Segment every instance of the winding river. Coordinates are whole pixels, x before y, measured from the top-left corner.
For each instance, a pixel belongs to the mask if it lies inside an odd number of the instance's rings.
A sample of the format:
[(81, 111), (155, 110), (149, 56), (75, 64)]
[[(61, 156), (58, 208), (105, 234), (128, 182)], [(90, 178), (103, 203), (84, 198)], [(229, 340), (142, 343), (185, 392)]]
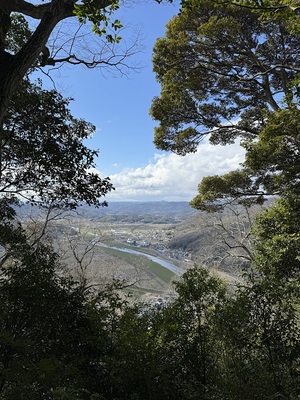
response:
[(183, 274), (185, 271), (174, 264), (168, 261), (158, 257), (132, 249), (107, 246), (108, 247), (112, 249), (132, 254), (145, 256), (146, 257), (152, 261), (156, 263), (169, 270), (178, 276)]

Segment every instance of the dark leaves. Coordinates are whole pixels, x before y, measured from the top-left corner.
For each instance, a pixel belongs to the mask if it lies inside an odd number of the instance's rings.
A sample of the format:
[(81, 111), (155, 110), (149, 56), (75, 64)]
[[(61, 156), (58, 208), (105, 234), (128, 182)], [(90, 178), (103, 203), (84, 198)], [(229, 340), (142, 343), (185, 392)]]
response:
[(55, 91), (45, 91), (40, 86), (24, 81), (23, 85), (11, 103), (5, 122), (4, 131), (4, 139), (2, 143), (2, 181), (0, 190), (5, 193), (9, 191), (17, 193), (33, 202), (50, 203), (54, 205), (74, 208), (78, 203), (85, 202), (98, 206), (102, 203), (98, 199), (114, 188), (108, 178), (102, 179), (98, 174), (91, 172), (94, 166), (94, 158), (98, 155), (97, 151), (87, 148), (84, 143), (84, 139), (88, 138), (96, 128), (91, 124), (73, 117), (68, 109), (69, 99), (65, 99)]

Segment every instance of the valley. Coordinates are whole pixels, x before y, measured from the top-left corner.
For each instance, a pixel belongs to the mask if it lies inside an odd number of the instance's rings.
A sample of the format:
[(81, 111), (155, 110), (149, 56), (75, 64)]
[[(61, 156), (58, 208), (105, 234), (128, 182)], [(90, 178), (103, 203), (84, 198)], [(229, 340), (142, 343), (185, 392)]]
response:
[[(195, 264), (203, 265), (229, 282), (233, 282), (241, 277), (244, 268), (247, 268), (249, 255), (251, 250), (251, 239), (249, 232), (251, 221), (258, 209), (245, 210), (238, 207), (229, 209), (222, 213), (211, 214), (195, 211), (185, 202), (120, 203), (112, 203), (107, 207), (98, 209), (82, 207), (75, 213), (71, 213), (48, 217), (48, 241), (53, 243), (55, 249), (61, 257), (65, 273), (71, 273), (76, 279), (96, 287), (115, 280), (122, 281), (127, 292), (130, 291), (135, 299), (148, 302), (157, 302), (159, 298), (166, 299), (172, 297), (173, 290), (172, 282)], [(32, 215), (41, 227), (46, 219), (45, 214)], [(163, 263), (169, 263), (173, 268), (166, 268)], [(29, 214), (24, 208), (24, 216)]]

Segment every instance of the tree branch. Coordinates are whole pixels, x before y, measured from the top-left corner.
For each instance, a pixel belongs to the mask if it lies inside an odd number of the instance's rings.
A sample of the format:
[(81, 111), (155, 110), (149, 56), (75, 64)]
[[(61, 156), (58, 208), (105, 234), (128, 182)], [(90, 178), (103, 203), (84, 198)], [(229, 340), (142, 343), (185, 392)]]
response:
[(13, 12), (17, 12), (26, 15), (35, 19), (41, 19), (45, 12), (49, 10), (51, 6), (52, 2), (51, 2), (35, 5), (29, 2), (22, 0), (0, 0), (0, 8), (2, 9), (4, 13), (9, 14)]

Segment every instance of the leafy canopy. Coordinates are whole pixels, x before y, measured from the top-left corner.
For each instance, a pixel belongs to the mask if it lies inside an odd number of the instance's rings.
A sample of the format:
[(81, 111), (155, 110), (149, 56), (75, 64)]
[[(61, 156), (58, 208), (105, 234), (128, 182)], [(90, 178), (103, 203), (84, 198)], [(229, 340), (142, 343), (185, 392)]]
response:
[(280, 95), (292, 100), (294, 93), (291, 83), (298, 72), (297, 57), (299, 50), (299, 38), (289, 33), (281, 21), (261, 22), (258, 14), (252, 13), (247, 9), (227, 5), (215, 7), (212, 1), (196, 0), (191, 3), (192, 7), (186, 8), (168, 23), (165, 37), (157, 40), (154, 50), (153, 64), (157, 79), (161, 85), (161, 96), (154, 98), (150, 112), (154, 119), (159, 121), (160, 125), (155, 131), (155, 143), (157, 147), (183, 154), (196, 150), (198, 142), (208, 133), (213, 143), (230, 143), (238, 136), (247, 137), (256, 137), (265, 124), (267, 110), (277, 111), (280, 107)]
[(153, 64), (157, 79), (161, 85), (161, 94), (153, 100), (150, 112), (153, 118), (160, 122), (156, 129), (154, 142), (157, 147), (164, 150), (170, 150), (182, 155), (196, 151), (201, 140), (208, 135), (212, 144), (224, 144), (233, 143), (238, 137), (246, 150), (246, 160), (240, 171), (233, 172), (223, 177), (206, 178), (199, 186), (199, 195), (193, 200), (192, 205), (200, 209), (210, 206), (218, 199), (220, 207), (226, 197), (241, 199), (246, 196), (260, 203), (263, 196), (269, 194), (281, 194), (287, 190), (299, 190), (298, 167), (299, 142), (297, 122), (298, 116), (298, 79), (299, 69), (297, 61), (300, 48), (299, 37), (291, 31), (286, 19), (281, 17), (263, 19), (260, 11), (249, 7), (239, 7), (230, 2), (220, 4), (206, 0), (193, 0), (186, 3), (181, 13), (168, 23), (165, 37), (157, 40), (154, 50)]
[(94, 33), (100, 36), (104, 35), (107, 41), (111, 43), (120, 41), (121, 37), (116, 34), (107, 33), (107, 29), (110, 24), (114, 31), (118, 31), (123, 27), (120, 20), (116, 19), (111, 22), (110, 19), (112, 14), (117, 10), (118, 10), (120, 5), (118, 0), (107, 1), (107, 7), (103, 8), (99, 8), (99, 1), (95, 0), (85, 0), (80, 4), (77, 2), (74, 3), (74, 13), (78, 18), (81, 23), (91, 22), (93, 25), (92, 29)]
[(83, 142), (96, 130), (93, 125), (82, 120), (74, 118), (68, 108), (70, 99), (64, 99), (56, 90), (46, 91), (38, 84), (33, 84), (25, 80), (11, 102), (4, 122), (3, 135), (4, 139), (1, 148), (1, 181), (0, 192), (5, 195), (17, 194), (32, 202), (61, 207), (74, 208), (82, 202), (99, 206), (101, 197), (111, 190), (112, 186), (108, 178), (102, 180), (99, 175), (93, 172), (94, 160), (98, 153), (87, 148)]
[[(122, 27), (121, 21), (111, 17), (119, 7), (119, 0), (68, 0), (30, 1), (0, 0), (0, 101), (0, 125), (2, 129), (5, 114), (10, 100), (13, 94), (18, 88), (22, 80), (35, 67), (43, 68), (47, 66), (60, 66), (66, 63), (85, 65), (90, 68), (99, 66), (122, 67), (128, 68), (124, 60), (136, 51), (136, 44), (116, 52), (116, 45), (120, 40), (119, 31)], [(97, 36), (101, 36), (95, 46), (86, 40), (86, 36), (79, 33), (87, 20), (92, 23), (87, 32), (93, 31)], [(62, 23), (72, 17), (78, 19), (77, 27), (73, 29), (70, 24), (62, 36), (60, 33)], [(27, 21), (31, 21), (31, 29), (28, 29)], [(10, 43), (14, 35), (15, 44)]]

